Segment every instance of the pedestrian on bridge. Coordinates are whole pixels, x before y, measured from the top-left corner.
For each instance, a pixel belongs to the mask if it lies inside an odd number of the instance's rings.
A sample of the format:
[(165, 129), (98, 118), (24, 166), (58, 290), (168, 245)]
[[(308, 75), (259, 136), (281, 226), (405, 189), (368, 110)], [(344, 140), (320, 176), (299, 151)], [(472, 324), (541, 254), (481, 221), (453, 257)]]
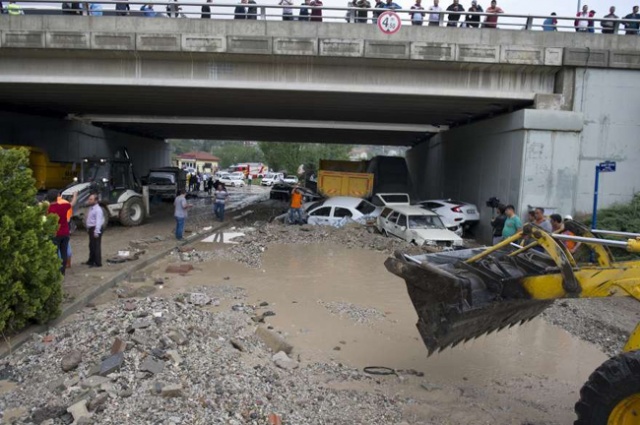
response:
[(505, 12), (501, 8), (497, 6), (497, 0), (491, 0), (491, 6), (485, 12), (493, 15), (486, 16), (484, 23), (484, 28), (495, 29), (497, 28), (498, 14), (501, 14)]
[[(309, 9), (306, 7), (300, 7), (299, 12), (298, 21), (309, 21), (309, 17), (310, 13)], [(310, 0), (304, 0), (301, 6), (309, 6), (310, 4)]]
[(416, 2), (411, 8), (412, 12), (409, 13), (410, 15), (412, 25), (418, 26), (422, 26), (423, 24), (424, 18), (425, 12), (424, 14), (424, 9), (421, 5), (421, 0), (416, 0)]
[[(614, 34), (617, 22), (613, 21), (602, 21), (601, 24), (603, 34)], [(609, 10), (609, 14), (605, 15), (604, 18), (607, 19), (617, 20), (619, 17), (615, 14), (615, 10), (616, 10), (615, 6), (611, 6)]]
[(552, 32), (557, 31), (557, 22), (558, 22), (555, 16), (557, 16), (555, 12), (553, 12), (550, 17), (546, 18), (543, 22), (542, 28), (544, 32)]
[(368, 13), (369, 13), (367, 9), (371, 8), (371, 3), (367, 0), (356, 0), (355, 5), (359, 10), (355, 11), (355, 23), (368, 23)]
[(322, 11), (321, 7), (323, 7), (323, 2), (320, 0), (311, 0), (310, 5), (310, 6), (314, 7), (318, 7), (317, 9), (313, 9), (311, 10), (311, 14), (310, 21), (315, 22), (322, 22), (323, 18), (322, 17)]
[(631, 14), (626, 15), (624, 19), (631, 20), (636, 20), (635, 22), (624, 22), (625, 28), (625, 35), (638, 35), (640, 26), (640, 24), (637, 20), (639, 20), (640, 20), (639, 8), (638, 6), (634, 6)]
[(433, 5), (429, 7), (428, 11), (430, 12), (429, 15), (429, 26), (440, 26), (440, 22), (441, 14), (438, 12), (442, 12), (442, 8), (439, 5), (439, 0), (433, 0)]
[(453, 3), (446, 10), (450, 12), (447, 18), (448, 19), (447, 26), (450, 27), (457, 27), (462, 13), (465, 11), (464, 6), (460, 5), (458, 0), (453, 0)]
[[(481, 19), (481, 15), (467, 15), (465, 19), (465, 24), (467, 28), (479, 28)], [(472, 0), (471, 6), (468, 10), (468, 12), (475, 13), (480, 13), (484, 12), (483, 8), (479, 5), (478, 5), (476, 0)]]
[(285, 6), (282, 10), (282, 15), (283, 21), (292, 21), (293, 19), (293, 9), (289, 6), (293, 6), (293, 0), (280, 0), (279, 5), (284, 6)]
[(13, 16), (22, 15), (25, 14), (20, 5), (17, 4), (13, 1), (9, 1), (9, 2), (7, 9), (7, 13), (10, 15), (15, 15)]
[(589, 20), (590, 15), (588, 5), (584, 5), (581, 12), (576, 13), (577, 18), (574, 23), (575, 28), (576, 32), (581, 32), (585, 33), (589, 32), (589, 28), (593, 27), (593, 21)]
[(116, 4), (116, 14), (119, 16), (128, 16), (130, 13), (130, 5), (128, 4), (128, 0), (119, 0), (120, 2)]
[(241, 3), (235, 7), (234, 12), (234, 19), (239, 20), (245, 20), (247, 17), (247, 11), (245, 5), (247, 4), (247, 0), (241, 0)]

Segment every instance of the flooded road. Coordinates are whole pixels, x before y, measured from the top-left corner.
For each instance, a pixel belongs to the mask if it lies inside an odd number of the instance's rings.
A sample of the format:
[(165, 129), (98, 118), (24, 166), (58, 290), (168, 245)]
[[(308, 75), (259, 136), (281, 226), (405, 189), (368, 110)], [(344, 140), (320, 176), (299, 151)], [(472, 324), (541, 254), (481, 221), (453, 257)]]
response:
[[(335, 360), (356, 367), (383, 366), (399, 370), (413, 369), (425, 374), (421, 379), (404, 381), (393, 377), (383, 377), (385, 390), (413, 397), (425, 404), (407, 414), (416, 420), (434, 419), (444, 415), (455, 419), (452, 423), (486, 423), (496, 419), (500, 423), (569, 423), (574, 419), (573, 404), (578, 400), (578, 391), (590, 373), (607, 358), (594, 346), (580, 340), (538, 318), (526, 325), (481, 338), (429, 357), (416, 328), (417, 316), (407, 295), (404, 281), (387, 272), (383, 266), (386, 255), (364, 250), (352, 250), (333, 245), (312, 245), (271, 245), (264, 254), (262, 270), (250, 269), (232, 261), (220, 260), (196, 264), (196, 270), (185, 276), (170, 276), (163, 273), (167, 262), (156, 265), (152, 275), (170, 279), (156, 295), (168, 295), (201, 286), (233, 285), (247, 289), (248, 304), (270, 303), (264, 308), (277, 313), (266, 321), (288, 338), (304, 362)], [(225, 245), (217, 243), (202, 243), (197, 245), (198, 250), (222, 249)], [(212, 311), (228, 309), (231, 305), (223, 304)], [(426, 391), (421, 383), (427, 383), (432, 390)]]

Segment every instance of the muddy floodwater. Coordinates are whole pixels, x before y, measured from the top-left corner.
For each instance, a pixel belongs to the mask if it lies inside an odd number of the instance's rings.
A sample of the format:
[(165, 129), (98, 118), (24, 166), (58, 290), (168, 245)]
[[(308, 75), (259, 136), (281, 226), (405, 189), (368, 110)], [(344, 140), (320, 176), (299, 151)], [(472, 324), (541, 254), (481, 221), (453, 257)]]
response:
[[(267, 308), (276, 314), (267, 318), (267, 323), (283, 333), (294, 346), (303, 361), (325, 361), (333, 359), (355, 367), (380, 366), (405, 370), (412, 369), (425, 374), (418, 379), (404, 380), (395, 376), (381, 377), (378, 388), (358, 388), (362, 390), (387, 391), (414, 397), (417, 401), (414, 409), (407, 413), (407, 418), (418, 420), (447, 416), (454, 423), (496, 423), (567, 424), (574, 420), (573, 406), (578, 398), (578, 391), (591, 372), (607, 358), (595, 347), (540, 319), (536, 319), (525, 325), (480, 338), (429, 357), (416, 328), (417, 316), (409, 300), (404, 281), (387, 272), (383, 265), (386, 255), (370, 251), (346, 249), (336, 245), (311, 244), (307, 245), (271, 245), (263, 255), (263, 269), (251, 269), (230, 260), (215, 260), (194, 264), (196, 269), (185, 276), (164, 274), (167, 263), (176, 261), (175, 257), (158, 264), (148, 271), (155, 277), (165, 277), (167, 282), (155, 295), (169, 295), (205, 285), (234, 285), (246, 289), (248, 298), (243, 302), (251, 304), (269, 303)], [(200, 243), (195, 247), (199, 250), (226, 249), (229, 245), (217, 243)], [(231, 302), (210, 309), (216, 311), (231, 308)]]

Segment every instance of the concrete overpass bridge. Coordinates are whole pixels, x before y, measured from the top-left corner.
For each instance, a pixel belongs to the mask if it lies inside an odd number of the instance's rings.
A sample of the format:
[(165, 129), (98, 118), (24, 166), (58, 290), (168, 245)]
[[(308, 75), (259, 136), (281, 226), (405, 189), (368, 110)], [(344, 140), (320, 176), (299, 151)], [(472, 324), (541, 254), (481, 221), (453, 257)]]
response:
[[(469, 30), (454, 28), (406, 27), (393, 36), (383, 35), (374, 25), (349, 25), (328, 23), (138, 18), (134, 17), (0, 16), (0, 107), (4, 110), (66, 119), (65, 125), (118, 134), (138, 135), (142, 153), (150, 153), (142, 139), (195, 138), (413, 145), (408, 158), (421, 197), (457, 196), (481, 204), (492, 195), (520, 207), (545, 206), (566, 213), (588, 210), (595, 163), (610, 158), (631, 164), (639, 159), (636, 134), (640, 92), (640, 37), (521, 31)], [(604, 203), (627, 200), (638, 187), (638, 172), (620, 165), (610, 195), (604, 197)], [(26, 139), (15, 115), (0, 123), (14, 139)], [(60, 155), (72, 154), (61, 148)]]

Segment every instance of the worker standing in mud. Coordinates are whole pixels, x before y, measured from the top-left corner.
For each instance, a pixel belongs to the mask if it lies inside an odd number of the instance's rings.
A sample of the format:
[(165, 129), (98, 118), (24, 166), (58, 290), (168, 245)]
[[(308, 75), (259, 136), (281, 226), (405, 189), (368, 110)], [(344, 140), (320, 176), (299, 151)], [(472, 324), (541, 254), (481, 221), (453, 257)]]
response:
[(290, 207), (288, 215), (289, 223), (292, 224), (303, 224), (302, 213), (301, 209), (302, 207), (302, 200), (303, 198), (302, 191), (298, 185), (295, 185), (292, 190), (290, 203)]
[(219, 182), (215, 190), (214, 213), (217, 218), (220, 222), (224, 221), (224, 213), (226, 201), (228, 194), (227, 190), (224, 184)]

